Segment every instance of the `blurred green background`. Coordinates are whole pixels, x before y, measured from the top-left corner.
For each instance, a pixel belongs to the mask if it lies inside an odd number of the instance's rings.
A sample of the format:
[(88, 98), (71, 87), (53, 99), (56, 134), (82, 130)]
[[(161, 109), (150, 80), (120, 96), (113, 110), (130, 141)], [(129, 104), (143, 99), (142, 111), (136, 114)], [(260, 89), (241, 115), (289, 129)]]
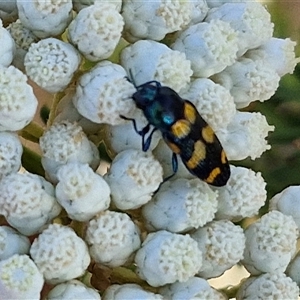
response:
[[(256, 171), (260, 171), (267, 182), (268, 199), (288, 186), (293, 185), (300, 185), (300, 65), (298, 64), (293, 75), (287, 74), (281, 79), (279, 88), (274, 96), (269, 100), (263, 103), (254, 103), (249, 107), (249, 111), (258, 111), (265, 115), (269, 124), (275, 126), (275, 131), (269, 134), (268, 140), (272, 148), (263, 154), (261, 158), (251, 161), (249, 158), (241, 163), (245, 166), (250, 167)], [(289, 37), (298, 43), (296, 50), (296, 56), (300, 57), (300, 49), (299, 45), (300, 41), (300, 1), (295, 1), (284, 0), (280, 1), (272, 1), (265, 2), (272, 17), (272, 20), (275, 24), (274, 37), (285, 38)]]

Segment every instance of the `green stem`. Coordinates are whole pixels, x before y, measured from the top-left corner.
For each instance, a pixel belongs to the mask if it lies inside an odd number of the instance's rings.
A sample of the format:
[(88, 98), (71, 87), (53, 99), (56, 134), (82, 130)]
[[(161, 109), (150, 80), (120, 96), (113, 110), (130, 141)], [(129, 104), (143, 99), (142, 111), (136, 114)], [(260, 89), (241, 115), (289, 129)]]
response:
[(41, 156), (27, 147), (23, 146), (22, 165), (28, 172), (36, 174), (44, 177), (45, 175), (44, 170), (41, 163)]
[(31, 122), (24, 128), (19, 132), (20, 136), (21, 136), (25, 139), (31, 141), (35, 143), (38, 143), (39, 139), (43, 134), (44, 133), (44, 129), (38, 124), (35, 122)]

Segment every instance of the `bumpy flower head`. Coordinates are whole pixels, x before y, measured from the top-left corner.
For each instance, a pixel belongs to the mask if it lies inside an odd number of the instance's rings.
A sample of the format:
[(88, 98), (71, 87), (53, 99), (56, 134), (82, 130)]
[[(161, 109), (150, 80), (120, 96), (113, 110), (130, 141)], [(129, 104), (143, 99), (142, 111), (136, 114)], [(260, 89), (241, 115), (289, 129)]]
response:
[(93, 289), (88, 287), (79, 281), (77, 280), (72, 280), (67, 282), (56, 285), (49, 293), (47, 296), (47, 300), (56, 300), (67, 299), (88, 300), (86, 299), (93, 300), (100, 300), (101, 298), (97, 291)]
[[(131, 149), (142, 150), (142, 137), (138, 138), (132, 122), (129, 121), (124, 124), (117, 125), (113, 126), (107, 126), (105, 130), (105, 143), (112, 152), (118, 153), (125, 150)], [(148, 122), (143, 113), (141, 109), (137, 109), (132, 116), (136, 123), (138, 130), (142, 130), (148, 123)], [(157, 145), (161, 137), (161, 133), (157, 130), (152, 136), (150, 145), (148, 150), (150, 151), (154, 149)]]
[(156, 80), (178, 92), (190, 82), (190, 78), (192, 74), (191, 63), (186, 57), (185, 54), (178, 51), (172, 50), (165, 45), (154, 41), (146, 40), (140, 40), (124, 49), (121, 54), (121, 65), (129, 72), (130, 71), (133, 77), (132, 80), (137, 86), (149, 81)]
[(229, 24), (220, 20), (214, 20), (209, 23), (204, 22), (196, 24), (181, 32), (172, 46), (173, 49), (185, 53), (187, 59), (191, 61), (191, 65), (194, 77), (208, 77), (223, 70), (228, 66), (234, 63), (238, 49), (238, 43), (236, 34)]
[(281, 192), (275, 195), (269, 202), (269, 210), (277, 210), (283, 213), (283, 214), (292, 216), (297, 225), (299, 230), (300, 230), (300, 186), (289, 186)]
[(213, 82), (212, 80), (205, 78), (200, 78), (193, 81), (188, 88), (188, 90), (181, 94), (183, 99), (187, 99), (192, 102), (205, 120), (215, 130), (226, 127), (232, 119), (236, 112), (235, 104), (233, 98), (228, 90), (222, 86)]
[(276, 91), (279, 85), (280, 76), (276, 73), (275, 68), (266, 61), (262, 59), (257, 59), (253, 60), (248, 58), (240, 58), (240, 59), (220, 73), (213, 76), (213, 81), (214, 81), (222, 85), (229, 90), (234, 99), (237, 108), (243, 108), (247, 106), (252, 102), (258, 100), (261, 102), (268, 100)]
[(300, 286), (300, 271), (299, 273), (300, 265), (300, 252), (297, 253), (297, 254), (289, 264), (285, 272), (293, 281), (297, 283), (298, 287)]
[(62, 121), (54, 124), (45, 131), (39, 142), (43, 154), (42, 157), (42, 163), (45, 170), (52, 181), (57, 181), (57, 172), (60, 167), (68, 162), (77, 161), (83, 163), (88, 163), (93, 169), (97, 167), (99, 163), (99, 155), (96, 146), (91, 142), (90, 142), (80, 126), (74, 123), (67, 121)]
[(265, 151), (271, 148), (266, 139), (268, 132), (273, 131), (275, 127), (268, 124), (265, 116), (258, 112), (241, 112), (237, 111), (231, 122), (226, 129), (221, 129), (217, 131), (217, 135), (220, 140), (229, 160), (241, 160), (249, 157), (253, 160), (260, 157)]
[(24, 63), (27, 75), (36, 83), (41, 87), (47, 91), (53, 93), (63, 90), (70, 82), (80, 63), (81, 58), (73, 46), (69, 44), (54, 38), (47, 38), (36, 43), (32, 43), (24, 59)]
[(138, 251), (135, 257), (135, 261), (137, 266), (137, 272), (140, 277), (148, 282), (150, 285), (155, 287), (162, 286), (169, 283), (173, 283), (177, 281), (184, 282), (197, 273), (202, 265), (202, 254), (198, 247), (196, 242), (188, 235), (182, 235), (165, 231), (157, 231), (157, 232), (149, 234)]
[(41, 38), (45, 38), (51, 36), (55, 36), (61, 34), (66, 28), (72, 17), (72, 1), (70, 0), (49, 1), (39, 0), (33, 1), (17, 1), (18, 13), (19, 18), (23, 25), (32, 31), (37, 37)]
[(83, 164), (76, 162), (71, 162), (61, 167), (58, 172), (57, 176), (59, 181), (56, 187), (56, 194), (57, 200), (64, 208), (70, 218), (80, 221), (86, 221), (90, 219), (99, 212), (108, 208), (110, 201), (110, 189), (108, 185), (101, 176), (95, 173), (87, 164)]
[(3, 178), (0, 183), (0, 214), (4, 215), (8, 223), (24, 235), (31, 235), (36, 233), (46, 224), (47, 224), (60, 213), (61, 209), (54, 197), (54, 187), (42, 177), (34, 174), (25, 173), (21, 174), (17, 173), (13, 173)]
[(208, 185), (202, 182), (198, 179), (178, 179), (173, 181), (169, 184), (165, 183), (155, 195), (152, 201), (148, 202), (142, 209), (142, 213), (149, 228), (157, 230), (164, 229), (173, 232), (181, 232), (202, 226), (213, 219), (216, 211), (218, 203), (217, 199), (218, 195), (218, 191), (213, 191)]
[(3, 260), (8, 258), (15, 254), (25, 254), (29, 253), (30, 243), (29, 239), (10, 227), (6, 226), (0, 226), (0, 260)]
[(166, 286), (159, 289), (160, 294), (164, 295), (164, 299), (181, 300), (183, 299), (188, 300), (193, 300), (199, 299), (203, 300), (220, 299), (216, 297), (216, 296), (214, 291), (206, 280), (198, 277), (192, 277), (185, 282), (176, 282), (172, 284)]
[(231, 175), (227, 183), (219, 192), (218, 210), (216, 216), (219, 219), (229, 219), (235, 222), (247, 217), (252, 217), (257, 214), (259, 210), (264, 204), (267, 198), (266, 184), (260, 172), (256, 173), (250, 169), (239, 167), (231, 166)]
[(140, 246), (141, 242), (139, 235), (139, 229), (127, 215), (128, 214), (110, 211), (106, 211), (99, 214), (89, 222), (86, 234), (86, 240), (89, 245), (90, 254), (95, 261), (102, 264), (112, 267), (120, 266), (126, 262), (133, 252), (137, 250)]
[(23, 26), (19, 19), (13, 23), (10, 23), (7, 29), (11, 35), (15, 42), (16, 48), (16, 52), (13, 59), (13, 64), (20, 69), (24, 69), (24, 58), (31, 44), (37, 42), (38, 38), (27, 28)]
[(0, 179), (4, 176), (14, 173), (18, 171), (21, 165), (21, 158), (23, 151), (22, 145), (21, 142), (16, 134), (8, 132), (0, 132)]
[(243, 3), (227, 3), (215, 9), (210, 10), (206, 18), (207, 23), (215, 19), (224, 21), (230, 23), (231, 27), (235, 29), (238, 35), (238, 48), (239, 46), (238, 56), (242, 55), (249, 49), (255, 48), (261, 45), (272, 37), (274, 24), (271, 21), (271, 16), (263, 5), (254, 1), (250, 1)]
[(167, 33), (170, 33), (182, 29), (189, 24), (192, 18), (192, 9), (194, 8), (189, 1), (181, 1), (177, 0), (171, 1), (162, 0), (156, 1), (147, 1), (132, 0), (123, 2), (122, 13), (125, 23), (125, 38), (131, 41), (135, 41), (139, 39), (147, 39), (159, 41), (163, 39)]
[(162, 168), (158, 161), (148, 152), (144, 152), (137, 150), (130, 149), (121, 152), (115, 157), (109, 170), (105, 177), (105, 178), (111, 189), (112, 200), (116, 207), (124, 210), (137, 208), (148, 202), (151, 198), (153, 193), (159, 186), (162, 181)]
[(288, 264), (296, 251), (296, 245), (298, 234), (298, 229), (296, 224), (291, 216), (287, 216), (278, 211), (272, 211), (262, 216), (259, 220), (252, 224), (245, 230), (246, 240), (246, 248), (245, 248), (243, 264), (250, 273), (256, 275), (265, 272), (284, 272)]
[(14, 54), (15, 50), (15, 44), (13, 39), (7, 29), (3, 28), (2, 24), (2, 20), (0, 18), (0, 45), (1, 43), (0, 52), (0, 66), (7, 67), (9, 66), (13, 59)]
[(284, 39), (276, 38), (271, 38), (265, 43), (256, 49), (250, 50), (245, 54), (245, 57), (255, 60), (258, 57), (264, 60), (268, 61), (268, 63), (274, 67), (278, 75), (281, 77), (288, 73), (292, 74), (295, 68), (296, 64), (300, 62), (300, 59), (295, 57), (295, 50), (296, 42), (295, 42), (288, 38)]
[(5, 260), (0, 260), (0, 291), (1, 299), (29, 299), (36, 300), (40, 299), (40, 293), (44, 284), (44, 280), (42, 275), (37, 267), (31, 259), (26, 255), (18, 255), (16, 254)]
[(107, 288), (102, 298), (102, 300), (113, 300), (111, 299), (118, 300), (130, 299), (149, 300), (162, 300), (164, 299), (161, 295), (152, 293), (152, 292), (144, 290), (138, 285), (136, 284), (131, 284), (126, 284), (120, 285), (114, 284), (112, 285)]
[(108, 2), (101, 3), (100, 1), (95, 4), (82, 9), (68, 27), (68, 37), (72, 44), (76, 46), (81, 53), (88, 59), (92, 61), (99, 61), (108, 58), (113, 52), (121, 37), (121, 33), (123, 29), (124, 22), (122, 17), (117, 10), (116, 6)]
[(31, 122), (33, 118), (37, 108), (37, 100), (33, 92), (32, 88), (27, 82), (27, 77), (23, 73), (13, 66), (9, 66), (8, 68), (0, 67), (0, 131), (15, 131), (19, 130), (23, 128)]
[(218, 277), (237, 263), (243, 258), (243, 253), (245, 246), (245, 237), (241, 227), (233, 224), (232, 222), (225, 220), (218, 221), (212, 221), (203, 227), (198, 229), (191, 235), (194, 240), (197, 241), (198, 246), (202, 253), (203, 257), (203, 263), (198, 275), (203, 278), (207, 278)]
[(298, 299), (299, 289), (297, 285), (291, 278), (287, 277), (284, 273), (277, 272), (275, 273), (267, 273), (257, 277), (250, 277), (243, 282), (237, 293), (236, 298), (237, 300), (250, 299), (257, 299), (261, 300), (268, 299)]
[(76, 93), (73, 99), (73, 102), (79, 113), (88, 119), (96, 123), (106, 123), (112, 125), (117, 125), (125, 122), (119, 117), (120, 114), (127, 116), (131, 112), (135, 110), (135, 105), (131, 98), (132, 94), (136, 91), (134, 87), (126, 78), (126, 72), (120, 65), (114, 64), (108, 61), (102, 61), (96, 65), (93, 69), (83, 75), (79, 80), (76, 89)]
[(48, 283), (53, 284), (73, 279), (82, 275), (90, 263), (90, 258), (87, 247), (83, 240), (77, 236), (75, 232), (71, 228), (57, 224), (50, 224), (34, 241), (30, 250), (30, 255), (44, 276), (45, 279)]

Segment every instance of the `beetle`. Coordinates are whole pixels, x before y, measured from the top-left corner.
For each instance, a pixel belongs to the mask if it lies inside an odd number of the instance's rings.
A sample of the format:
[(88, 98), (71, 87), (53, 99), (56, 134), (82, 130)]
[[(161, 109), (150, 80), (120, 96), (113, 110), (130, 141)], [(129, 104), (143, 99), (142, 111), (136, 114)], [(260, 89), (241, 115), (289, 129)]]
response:
[[(138, 90), (132, 96), (137, 108), (141, 109), (149, 123), (142, 129), (138, 130), (135, 119), (130, 118), (120, 115), (120, 117), (126, 120), (132, 121), (135, 130), (142, 138), (142, 150), (147, 151), (150, 146), (153, 133), (157, 130), (160, 130), (163, 138), (173, 153), (172, 158), (172, 165), (173, 173), (165, 178), (163, 182), (167, 181), (175, 175), (178, 169), (178, 164), (177, 155), (179, 155), (189, 172), (196, 176), (205, 182), (213, 186), (225, 186), (230, 176), (230, 167), (226, 155), (220, 142), (212, 129), (200, 115), (193, 103), (187, 100), (182, 99), (173, 89), (161, 85), (160, 82), (154, 80), (134, 87)], [(153, 128), (147, 138), (146, 137), (150, 130), (152, 124)]]

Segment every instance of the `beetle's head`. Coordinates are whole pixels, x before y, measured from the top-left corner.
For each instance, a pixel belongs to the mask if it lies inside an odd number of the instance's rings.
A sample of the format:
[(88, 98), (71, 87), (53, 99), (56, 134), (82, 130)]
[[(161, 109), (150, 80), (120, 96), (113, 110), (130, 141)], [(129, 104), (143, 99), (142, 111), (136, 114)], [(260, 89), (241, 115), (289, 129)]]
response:
[(154, 101), (158, 91), (159, 86), (155, 82), (147, 83), (146, 83), (137, 87), (137, 91), (133, 94), (132, 98), (135, 102), (137, 107), (141, 109), (143, 109), (153, 102)]

